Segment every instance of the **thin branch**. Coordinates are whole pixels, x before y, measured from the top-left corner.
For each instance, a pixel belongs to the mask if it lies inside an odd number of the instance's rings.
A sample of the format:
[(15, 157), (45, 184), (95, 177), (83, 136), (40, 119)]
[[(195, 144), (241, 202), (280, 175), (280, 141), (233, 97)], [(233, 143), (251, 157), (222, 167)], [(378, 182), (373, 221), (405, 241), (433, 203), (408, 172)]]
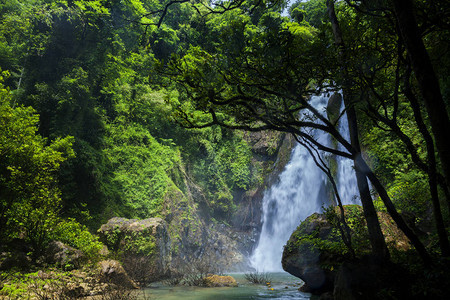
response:
[[(322, 158), (320, 154), (317, 149), (311, 146), (307, 141), (303, 139), (303, 141), (298, 138), (298, 136), (294, 135), (295, 140), (300, 144), (305, 147), (310, 154), (313, 159), (314, 163), (326, 174), (332, 185), (333, 189), (340, 211), (340, 219), (338, 219), (338, 228), (341, 234), (342, 240), (349, 250), (352, 257), (354, 258), (355, 254), (354, 250), (352, 246), (351, 237), (351, 233), (350, 228), (347, 223), (345, 219), (344, 208), (338, 191), (336, 183), (333, 176), (332, 177), (331, 171)], [(342, 228), (341, 223), (342, 223), (344, 228)]]

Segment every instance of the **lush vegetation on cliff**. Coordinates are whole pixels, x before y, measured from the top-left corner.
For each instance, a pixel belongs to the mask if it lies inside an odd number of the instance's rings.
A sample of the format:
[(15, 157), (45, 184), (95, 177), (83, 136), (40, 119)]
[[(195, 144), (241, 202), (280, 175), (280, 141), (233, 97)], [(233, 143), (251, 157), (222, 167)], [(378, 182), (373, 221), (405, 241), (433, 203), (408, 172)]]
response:
[[(51, 240), (58, 239), (92, 253), (101, 246), (91, 233), (113, 216), (133, 218), (161, 217), (167, 221), (173, 238), (183, 241), (181, 230), (187, 223), (194, 225), (189, 237), (199, 236), (203, 222), (231, 224), (236, 218), (251, 214), (252, 203), (243, 203), (243, 194), (261, 186), (267, 170), (267, 162), (278, 149), (280, 136), (265, 139), (263, 159), (249, 133), (264, 130), (294, 134), (298, 142), (313, 150), (317, 148), (354, 160), (372, 254), (384, 261), (391, 260), (375, 210), (386, 211), (408, 238), (422, 260), (427, 263), (450, 256), (448, 233), (450, 214), (449, 118), (448, 114), (450, 86), (449, 36), (450, 4), (446, 1), (335, 1), (315, 0), (294, 2), (288, 9), (286, 1), (200, 1), (4, 0), (0, 6), (0, 244), (6, 249), (18, 239), (27, 240), (36, 259)], [(351, 142), (344, 140), (333, 123), (308, 104), (308, 96), (324, 91), (342, 91), (350, 126)], [(318, 143), (310, 133), (311, 127), (329, 132), (340, 146), (332, 149)], [(324, 171), (333, 179), (333, 168), (317, 157)], [(79, 232), (89, 243), (83, 245), (79, 238), (66, 232)], [(342, 233), (347, 246), (351, 246), (351, 238)], [(368, 179), (374, 190), (368, 190)]]
[[(0, 66), (9, 75), (3, 77), (4, 93), (1, 104), (17, 109), (34, 109), (32, 124), (37, 135), (44, 137), (43, 143), (67, 144), (73, 153), (54, 168), (54, 174), (46, 178), (61, 195), (61, 209), (59, 214), (76, 218), (94, 229), (114, 215), (142, 218), (161, 215), (164, 198), (170, 185), (174, 184), (186, 193), (185, 179), (190, 176), (204, 191), (208, 206), (214, 217), (225, 218), (234, 211), (232, 191), (246, 189), (259, 180), (258, 169), (252, 169), (250, 148), (241, 133), (215, 127), (196, 130), (186, 130), (178, 126), (171, 115), (167, 100), (177, 98), (177, 91), (167, 91), (164, 77), (155, 70), (156, 65), (168, 58), (172, 53), (183, 50), (186, 46), (180, 39), (194, 16), (188, 6), (179, 7), (185, 12), (179, 18), (167, 19), (162, 28), (137, 24), (144, 12), (159, 4), (134, 1), (129, 3), (90, 1), (6, 1), (1, 7), (1, 33)], [(10, 119), (11, 126), (22, 120)], [(10, 166), (5, 160), (5, 169)]]

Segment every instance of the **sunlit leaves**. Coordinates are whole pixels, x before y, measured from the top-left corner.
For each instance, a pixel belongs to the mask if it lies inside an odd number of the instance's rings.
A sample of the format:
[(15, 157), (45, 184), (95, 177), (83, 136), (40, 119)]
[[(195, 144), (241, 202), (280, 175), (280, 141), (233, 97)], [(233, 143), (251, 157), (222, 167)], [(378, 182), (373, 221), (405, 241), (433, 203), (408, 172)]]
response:
[(74, 1), (73, 0), (73, 4), (81, 10), (84, 11), (96, 13), (101, 14), (108, 14), (109, 12), (107, 8), (104, 5), (103, 1), (97, 0), (92, 0), (88, 1), (84, 0), (78, 0)]
[(129, 123), (124, 126), (124, 124), (109, 124), (108, 129), (109, 134), (108, 141), (109, 146), (105, 151), (109, 159), (113, 166), (114, 172), (113, 181), (118, 185), (123, 197), (126, 201), (126, 205), (130, 207), (133, 215), (142, 218), (159, 215), (161, 213), (163, 201), (171, 180), (169, 176), (172, 169), (176, 167), (180, 159), (178, 151), (171, 147), (160, 144), (145, 128), (138, 124)]
[(0, 225), (2, 229), (1, 239), (10, 239), (24, 234), (26, 238), (33, 246), (36, 252), (40, 251), (42, 246), (49, 240), (49, 232), (58, 220), (58, 212), (61, 203), (60, 194), (57, 184), (56, 175), (61, 163), (74, 154), (71, 148), (73, 138), (57, 139), (50, 144), (43, 138), (37, 134), (38, 117), (32, 108), (19, 107), (15, 108), (10, 107), (8, 91), (1, 89), (0, 106)]
[(285, 27), (296, 37), (302, 40), (302, 41), (306, 41), (310, 40), (310, 41), (314, 38), (314, 34), (315, 30), (309, 26), (305, 26), (304, 24), (295, 23), (285, 24)]

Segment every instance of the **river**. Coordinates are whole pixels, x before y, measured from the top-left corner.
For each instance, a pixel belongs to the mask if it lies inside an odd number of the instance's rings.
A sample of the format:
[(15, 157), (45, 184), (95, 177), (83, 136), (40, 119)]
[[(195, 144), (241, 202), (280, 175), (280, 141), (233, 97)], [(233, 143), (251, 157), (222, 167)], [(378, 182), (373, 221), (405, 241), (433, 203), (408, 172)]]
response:
[(278, 273), (270, 273), (271, 281), (270, 287), (263, 285), (254, 284), (247, 282), (243, 273), (231, 274), (226, 274), (232, 276), (238, 281), (239, 287), (233, 287), (208, 288), (200, 287), (176, 286), (169, 286), (162, 283), (154, 283), (148, 288), (144, 290), (146, 295), (149, 299), (166, 300), (177, 300), (181, 299), (186, 300), (248, 300), (277, 299), (279, 300), (296, 299), (300, 300), (305, 299), (310, 299), (311, 294), (299, 292), (298, 289), (302, 284), (301, 280), (284, 272)]

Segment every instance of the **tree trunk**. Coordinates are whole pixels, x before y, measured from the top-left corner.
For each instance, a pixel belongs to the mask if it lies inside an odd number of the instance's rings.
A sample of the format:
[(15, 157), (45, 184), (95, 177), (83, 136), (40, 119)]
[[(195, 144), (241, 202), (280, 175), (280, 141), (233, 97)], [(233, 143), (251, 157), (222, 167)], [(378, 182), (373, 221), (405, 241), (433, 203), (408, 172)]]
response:
[(395, 208), (386, 191), (381, 183), (362, 157), (358, 157), (355, 161), (355, 165), (357, 169), (358, 169), (367, 176), (377, 191), (385, 206), (389, 214), (392, 218), (400, 230), (406, 235), (413, 245), (418, 252), (422, 260), (427, 264), (431, 263), (431, 258), (427, 251), (425, 247), (415, 233), (411, 230)]
[(412, 0), (393, 0), (395, 12), (401, 35), (411, 61), (412, 65), (430, 120), (432, 129), (443, 170), (446, 181), (447, 187), (450, 187), (450, 149), (446, 146), (450, 138), (449, 130), (450, 123), (446, 107), (440, 90), (439, 83), (420, 34), (413, 10), (413, 4)]
[(431, 135), (426, 127), (422, 117), (418, 101), (412, 92), (409, 86), (409, 82), (406, 82), (405, 93), (410, 103), (413, 110), (416, 123), (426, 143), (428, 163), (427, 174), (433, 208), (433, 213), (435, 220), (441, 251), (443, 256), (450, 256), (450, 246), (442, 215), (438, 192), (438, 186), (435, 152), (433, 140)]
[(364, 173), (357, 167), (356, 160), (360, 155), (360, 145), (358, 135), (358, 127), (355, 109), (352, 101), (354, 97), (351, 92), (348, 73), (345, 66), (346, 60), (346, 55), (345, 46), (337, 18), (335, 13), (333, 1), (327, 0), (327, 6), (329, 15), (331, 22), (336, 44), (339, 48), (339, 55), (344, 76), (344, 81), (342, 85), (343, 91), (344, 104), (346, 108), (351, 144), (354, 149), (356, 154), (354, 159), (357, 182), (364, 214), (367, 224), (373, 255), (381, 261), (385, 261), (389, 260), (389, 253), (381, 229), (377, 214), (371, 197), (367, 179)]

